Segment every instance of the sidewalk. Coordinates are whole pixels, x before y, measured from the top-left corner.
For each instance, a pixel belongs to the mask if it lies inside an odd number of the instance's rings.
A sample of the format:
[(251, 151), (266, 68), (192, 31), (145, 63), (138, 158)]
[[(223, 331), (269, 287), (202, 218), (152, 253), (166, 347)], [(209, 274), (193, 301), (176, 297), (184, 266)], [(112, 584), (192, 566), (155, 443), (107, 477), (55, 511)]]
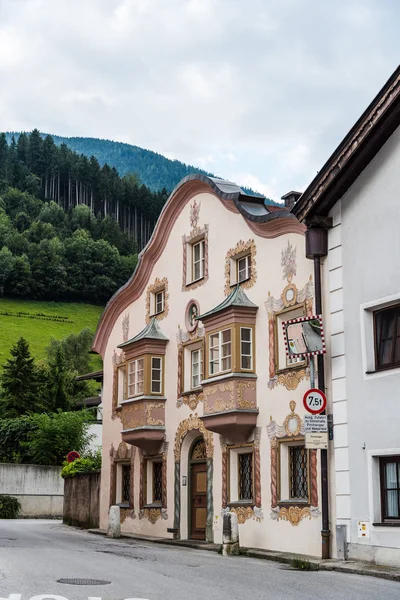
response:
[[(400, 569), (376, 565), (370, 563), (351, 561), (340, 561), (333, 559), (324, 560), (315, 557), (250, 548), (246, 548), (242, 547), (243, 556), (273, 561), (291, 565), (294, 559), (300, 560), (309, 565), (308, 570), (317, 570), (334, 571), (375, 577), (400, 582)], [(216, 544), (191, 540), (178, 540), (126, 533), (121, 535), (121, 539), (131, 539), (166, 545), (190, 548), (216, 552), (220, 550), (220, 544)], [(89, 533), (106, 536), (106, 531), (98, 529), (88, 529)]]

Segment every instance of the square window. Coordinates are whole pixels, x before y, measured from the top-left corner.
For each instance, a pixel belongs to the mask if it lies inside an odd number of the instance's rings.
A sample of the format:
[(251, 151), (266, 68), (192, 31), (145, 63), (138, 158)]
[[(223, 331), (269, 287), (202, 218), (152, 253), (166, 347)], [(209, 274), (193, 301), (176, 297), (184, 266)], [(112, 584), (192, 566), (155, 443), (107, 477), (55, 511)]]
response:
[(374, 312), (374, 327), (375, 349), (375, 365), (377, 370), (389, 369), (400, 366), (400, 306), (393, 306)]
[(400, 520), (400, 456), (393, 456), (385, 458), (381, 458), (380, 461), (381, 498), (382, 521), (396, 521)]
[(240, 283), (250, 278), (251, 276), (251, 255), (247, 253), (247, 255), (237, 259), (236, 261), (237, 273), (237, 283)]
[(152, 357), (151, 378), (151, 392), (153, 393), (160, 394), (162, 391), (162, 357)]

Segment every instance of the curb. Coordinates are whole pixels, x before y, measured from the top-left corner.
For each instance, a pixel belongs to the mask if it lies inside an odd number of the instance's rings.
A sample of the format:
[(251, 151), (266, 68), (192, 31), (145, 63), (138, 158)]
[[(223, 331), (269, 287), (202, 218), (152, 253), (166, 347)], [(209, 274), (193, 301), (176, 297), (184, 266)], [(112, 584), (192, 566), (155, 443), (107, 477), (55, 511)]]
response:
[[(343, 561), (338, 562), (333, 559), (324, 560), (307, 556), (301, 556), (297, 555), (242, 547), (243, 552), (240, 556), (271, 561), (291, 565), (294, 559), (298, 559), (310, 564), (310, 571), (329, 571), (366, 576), (400, 582), (400, 570), (390, 570), (386, 567), (377, 568), (377, 566), (366, 563)], [(208, 543), (198, 543), (185, 540), (183, 541), (171, 539), (142, 536), (134, 534), (121, 534), (121, 539), (130, 539), (163, 545), (216, 552), (219, 551), (220, 545)], [(88, 529), (89, 533), (106, 537), (107, 535), (106, 531), (98, 529)]]

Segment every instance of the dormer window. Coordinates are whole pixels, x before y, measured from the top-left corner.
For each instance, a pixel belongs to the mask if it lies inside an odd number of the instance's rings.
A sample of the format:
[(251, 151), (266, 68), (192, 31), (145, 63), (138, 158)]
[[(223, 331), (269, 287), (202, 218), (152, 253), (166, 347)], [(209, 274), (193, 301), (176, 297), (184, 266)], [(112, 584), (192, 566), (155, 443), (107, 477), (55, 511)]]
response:
[(250, 253), (236, 260), (236, 266), (237, 284), (247, 280), (251, 278), (251, 257)]

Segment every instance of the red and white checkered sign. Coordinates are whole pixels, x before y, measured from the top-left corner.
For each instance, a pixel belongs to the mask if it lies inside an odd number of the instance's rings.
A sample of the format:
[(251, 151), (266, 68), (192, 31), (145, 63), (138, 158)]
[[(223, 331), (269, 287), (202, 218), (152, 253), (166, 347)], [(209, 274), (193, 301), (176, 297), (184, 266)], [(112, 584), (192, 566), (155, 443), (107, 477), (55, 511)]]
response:
[[(286, 354), (288, 357), (299, 356), (312, 356), (326, 353), (326, 346), (323, 327), (322, 315), (312, 315), (314, 316), (301, 317), (282, 322), (283, 333), (284, 337)], [(290, 352), (289, 347), (289, 343), (287, 337), (287, 326), (291, 324), (302, 323), (313, 320), (318, 320), (320, 324), (321, 335), (322, 349), (314, 351), (306, 351), (301, 353), (296, 353)]]

